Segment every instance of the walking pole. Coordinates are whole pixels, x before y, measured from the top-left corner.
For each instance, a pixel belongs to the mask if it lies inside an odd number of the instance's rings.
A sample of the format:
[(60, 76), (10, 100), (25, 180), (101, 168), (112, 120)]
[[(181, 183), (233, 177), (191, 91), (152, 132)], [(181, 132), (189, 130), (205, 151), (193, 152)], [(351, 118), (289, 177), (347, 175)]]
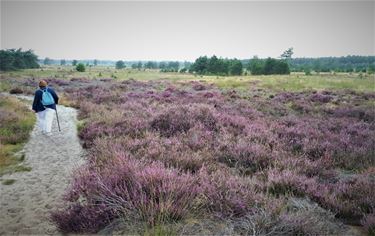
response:
[(59, 131), (60, 133), (61, 131), (59, 121), (57, 110), (57, 105), (55, 110), (56, 114), (57, 120)]

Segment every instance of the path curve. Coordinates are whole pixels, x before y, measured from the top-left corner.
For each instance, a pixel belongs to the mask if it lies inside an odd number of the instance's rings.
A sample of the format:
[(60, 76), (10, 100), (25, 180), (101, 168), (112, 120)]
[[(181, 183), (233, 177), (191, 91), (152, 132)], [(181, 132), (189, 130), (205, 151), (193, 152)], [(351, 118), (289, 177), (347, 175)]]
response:
[[(52, 130), (52, 136), (46, 136), (41, 133), (35, 125), (29, 140), (22, 151), (25, 155), (24, 165), (28, 166), (33, 169), (29, 172), (20, 172), (2, 176), (3, 179), (14, 179), (17, 181), (11, 185), (0, 185), (0, 197), (1, 201), (0, 216), (0, 235), (19, 234), (34, 234), (38, 235), (45, 234), (59, 234), (56, 228), (48, 219), (51, 211), (61, 205), (61, 198), (71, 179), (73, 170), (83, 163), (83, 156), (84, 152), (79, 142), (77, 135), (76, 125), (77, 119), (77, 111), (73, 108), (58, 105), (57, 108), (61, 128), (61, 132), (58, 131), (56, 119), (55, 117)], [(30, 97), (20, 97), (30, 99)]]

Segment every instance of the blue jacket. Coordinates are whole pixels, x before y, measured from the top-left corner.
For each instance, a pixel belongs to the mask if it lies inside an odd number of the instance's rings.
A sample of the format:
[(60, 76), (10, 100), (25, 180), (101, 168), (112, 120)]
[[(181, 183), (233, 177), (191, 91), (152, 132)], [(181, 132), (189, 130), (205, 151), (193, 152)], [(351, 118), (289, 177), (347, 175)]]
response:
[(42, 99), (43, 91), (40, 89), (36, 90), (34, 97), (33, 106), (32, 104), (32, 109), (37, 112), (43, 111), (46, 109), (44, 108), (49, 108), (56, 109), (56, 104), (58, 104), (58, 101), (59, 99), (57, 95), (53, 89), (49, 87), (44, 88), (42, 89), (47, 89), (51, 94), (54, 99), (55, 103), (55, 104), (44, 106), (42, 103)]

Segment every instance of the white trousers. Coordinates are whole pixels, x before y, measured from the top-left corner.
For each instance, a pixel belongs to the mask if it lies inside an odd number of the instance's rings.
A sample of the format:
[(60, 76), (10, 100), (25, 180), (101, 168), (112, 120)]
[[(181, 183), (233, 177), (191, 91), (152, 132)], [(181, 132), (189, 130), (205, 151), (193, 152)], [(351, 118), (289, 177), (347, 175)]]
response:
[(46, 108), (45, 110), (37, 113), (38, 117), (38, 121), (39, 127), (41, 131), (46, 133), (50, 133), (52, 128), (52, 123), (54, 118), (55, 112), (55, 110), (50, 108)]

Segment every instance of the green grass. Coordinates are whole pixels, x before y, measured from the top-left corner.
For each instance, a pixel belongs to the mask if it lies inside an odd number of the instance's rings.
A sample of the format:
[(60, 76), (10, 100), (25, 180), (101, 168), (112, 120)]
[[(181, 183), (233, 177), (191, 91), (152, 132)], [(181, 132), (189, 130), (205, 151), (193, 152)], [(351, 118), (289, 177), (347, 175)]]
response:
[(0, 98), (0, 164), (0, 176), (6, 173), (22, 171), (30, 171), (31, 169), (20, 164), (24, 159), (24, 154), (14, 155), (21, 150), (22, 150), (24, 143), (28, 140), (30, 132), (32, 131), (36, 118), (34, 113), (29, 110), (24, 103), (13, 97), (5, 96), (1, 95)]

